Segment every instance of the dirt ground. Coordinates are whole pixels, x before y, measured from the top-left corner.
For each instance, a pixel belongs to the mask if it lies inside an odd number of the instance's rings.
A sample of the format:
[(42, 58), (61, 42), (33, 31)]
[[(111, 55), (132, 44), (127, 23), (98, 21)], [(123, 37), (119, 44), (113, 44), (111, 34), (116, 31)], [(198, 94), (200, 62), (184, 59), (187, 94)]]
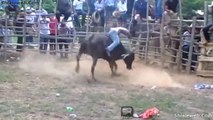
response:
[[(133, 106), (136, 113), (141, 113), (148, 108), (153, 107), (157, 107), (160, 111), (160, 115), (154, 119), (159, 120), (213, 120), (213, 99), (212, 90), (194, 90), (194, 85), (197, 83), (206, 83), (213, 84), (213, 79), (209, 78), (203, 78), (192, 75), (188, 75), (158, 68), (144, 65), (138, 60), (135, 61), (133, 65), (133, 70), (129, 71), (125, 68), (123, 61), (118, 61), (118, 72), (121, 76), (113, 77), (110, 76), (110, 70), (107, 63), (103, 60), (99, 60), (95, 71), (95, 75), (98, 81), (89, 83), (86, 81), (90, 80), (90, 71), (91, 61), (90, 57), (86, 56), (83, 57), (80, 62), (80, 73), (76, 74), (74, 70), (76, 63), (75, 59), (63, 60), (47, 55), (39, 55), (38, 53), (28, 52), (22, 57), (19, 62), (9, 62), (0, 64), (0, 120), (68, 120), (72, 119), (66, 109), (69, 106), (74, 108), (73, 113), (78, 116), (74, 119), (85, 120), (119, 120), (123, 119), (120, 112), (121, 106)], [(132, 118), (132, 120), (138, 120), (140, 119)]]

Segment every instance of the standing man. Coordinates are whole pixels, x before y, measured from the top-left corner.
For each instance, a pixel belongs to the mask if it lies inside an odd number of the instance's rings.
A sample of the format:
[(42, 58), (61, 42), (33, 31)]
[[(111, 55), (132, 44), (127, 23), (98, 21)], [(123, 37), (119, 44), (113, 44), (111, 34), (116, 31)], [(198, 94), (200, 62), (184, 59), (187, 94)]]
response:
[(119, 20), (123, 26), (126, 22), (127, 18), (126, 11), (127, 13), (127, 1), (125, 0), (119, 0), (118, 4), (117, 5), (117, 11), (119, 12), (120, 16), (119, 15)]
[(127, 0), (127, 14), (128, 18), (131, 18), (133, 8), (135, 1), (136, 0)]
[(49, 24), (50, 22), (49, 18), (47, 18), (47, 14), (42, 14), (41, 20), (39, 21), (40, 23), (40, 48), (38, 49), (42, 50), (39, 52), (44, 53), (46, 54), (46, 52), (48, 44), (50, 32)]
[(56, 51), (55, 53), (56, 47), (56, 42), (55, 35), (57, 35), (58, 23), (58, 21), (54, 15), (53, 14), (50, 18), (50, 24), (49, 22), (50, 32), (50, 37), (51, 35), (50, 42), (50, 54), (52, 55), (56, 55)]
[[(74, 20), (77, 27), (81, 27), (84, 26), (86, 17), (86, 14), (83, 9), (83, 5), (85, 1), (86, 0), (74, 0), (73, 3), (74, 10), (73, 10), (75, 15), (74, 16)], [(79, 16), (82, 15), (82, 19), (80, 24)]]
[(105, 0), (104, 4), (105, 4), (106, 13), (106, 17), (107, 21), (106, 19), (107, 22), (112, 16), (113, 11), (115, 11), (116, 7), (116, 1), (118, 0)]
[(96, 11), (100, 14), (101, 26), (105, 27), (104, 26), (105, 21), (104, 14), (104, 0), (97, 0), (94, 5), (95, 7), (95, 11)]
[(177, 13), (177, 8), (179, 1), (180, 0), (167, 0), (165, 4), (166, 9), (165, 7), (166, 10), (171, 10), (175, 13)]

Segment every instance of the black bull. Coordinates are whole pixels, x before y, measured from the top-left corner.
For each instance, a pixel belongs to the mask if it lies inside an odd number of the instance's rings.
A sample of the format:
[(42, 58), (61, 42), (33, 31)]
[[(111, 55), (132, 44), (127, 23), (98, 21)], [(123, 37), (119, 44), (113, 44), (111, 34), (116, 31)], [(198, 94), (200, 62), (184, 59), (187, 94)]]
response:
[(72, 7), (69, 1), (70, 0), (57, 0), (57, 6), (56, 17), (59, 22), (60, 22), (60, 17), (63, 13), (64, 17), (64, 19), (66, 22), (71, 15), (72, 11)]
[(117, 65), (115, 61), (121, 59), (123, 59), (126, 65), (126, 68), (130, 70), (131, 68), (132, 70), (132, 64), (135, 58), (135, 54), (132, 52), (128, 50), (120, 43), (111, 53), (111, 57), (108, 56), (105, 49), (108, 45), (112, 43), (112, 40), (109, 40), (109, 37), (105, 35), (96, 35), (92, 34), (84, 41), (81, 43), (79, 51), (77, 57), (76, 55), (77, 64), (76, 68), (76, 72), (79, 72), (79, 61), (82, 54), (86, 54), (91, 56), (93, 60), (92, 66), (91, 67), (92, 79), (96, 81), (94, 74), (95, 67), (97, 63), (97, 60), (101, 58), (107, 61), (109, 64), (112, 74), (113, 75), (114, 75), (116, 70), (117, 70)]

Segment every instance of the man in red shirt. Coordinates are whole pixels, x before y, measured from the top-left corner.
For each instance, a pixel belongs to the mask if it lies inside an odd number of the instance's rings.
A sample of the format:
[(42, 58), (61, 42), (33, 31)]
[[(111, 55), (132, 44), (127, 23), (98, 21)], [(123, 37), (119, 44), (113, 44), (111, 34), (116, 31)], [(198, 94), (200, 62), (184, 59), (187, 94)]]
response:
[(50, 25), (49, 23), (50, 31), (51, 38), (50, 41), (50, 54), (52, 55), (56, 55), (56, 51), (55, 53), (56, 47), (56, 38), (55, 37), (58, 33), (57, 34), (58, 26), (58, 21), (54, 15), (53, 14), (50, 18)]

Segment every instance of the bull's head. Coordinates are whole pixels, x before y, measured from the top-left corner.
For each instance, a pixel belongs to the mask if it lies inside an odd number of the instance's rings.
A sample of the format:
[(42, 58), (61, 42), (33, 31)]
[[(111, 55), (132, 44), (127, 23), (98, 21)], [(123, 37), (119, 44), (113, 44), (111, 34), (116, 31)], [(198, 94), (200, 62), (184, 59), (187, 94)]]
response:
[(126, 65), (126, 68), (129, 70), (133, 69), (132, 68), (132, 64), (135, 58), (135, 57), (134, 53), (129, 53), (127, 54), (122, 54), (121, 56), (124, 61)]

